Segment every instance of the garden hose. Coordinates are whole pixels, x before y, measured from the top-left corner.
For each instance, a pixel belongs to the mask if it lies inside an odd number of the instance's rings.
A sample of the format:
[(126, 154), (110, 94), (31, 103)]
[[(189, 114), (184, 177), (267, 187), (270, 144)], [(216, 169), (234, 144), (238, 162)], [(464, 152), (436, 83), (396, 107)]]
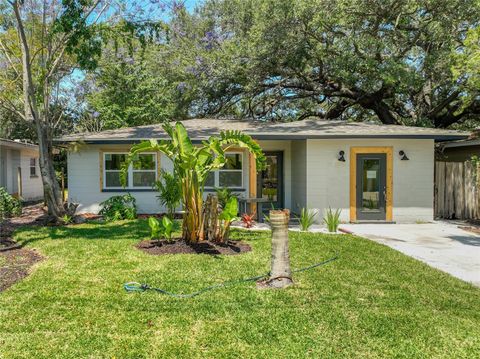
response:
[[(228, 281), (206, 287), (194, 292), (186, 294), (173, 293), (160, 288), (152, 287), (147, 284), (143, 284), (136, 282), (129, 282), (124, 284), (124, 288), (128, 293), (135, 292), (144, 292), (150, 290), (152, 290), (162, 294), (177, 298), (190, 298), (194, 297), (211, 290), (222, 288), (230, 286), (241, 283), (256, 281), (270, 276), (270, 272), (264, 274), (242, 279)], [(292, 273), (297, 273), (306, 271), (326, 264), (333, 261), (337, 260), (339, 256), (337, 251), (334, 256), (326, 260), (304, 267), (297, 269), (292, 270)]]

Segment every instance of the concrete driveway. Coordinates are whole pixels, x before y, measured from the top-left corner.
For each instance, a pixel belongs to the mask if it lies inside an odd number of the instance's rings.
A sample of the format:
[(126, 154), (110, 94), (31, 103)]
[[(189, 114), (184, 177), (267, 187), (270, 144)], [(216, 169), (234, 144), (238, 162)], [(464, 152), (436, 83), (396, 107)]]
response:
[(433, 267), (448, 273), (458, 278), (480, 287), (480, 236), (460, 229), (453, 223), (439, 222), (424, 224), (349, 224), (341, 225), (341, 228), (358, 235), (386, 245), (407, 255), (422, 261)]

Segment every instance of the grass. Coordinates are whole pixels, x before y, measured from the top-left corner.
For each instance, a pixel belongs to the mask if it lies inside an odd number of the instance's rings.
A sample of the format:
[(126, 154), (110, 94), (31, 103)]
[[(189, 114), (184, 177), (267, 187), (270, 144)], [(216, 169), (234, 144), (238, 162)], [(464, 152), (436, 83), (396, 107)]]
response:
[(178, 300), (152, 292), (128, 294), (122, 288), (123, 283), (130, 281), (144, 282), (176, 292), (190, 292), (218, 282), (254, 275), (268, 270), (270, 254), (269, 233), (235, 232), (233, 236), (247, 241), (253, 246), (253, 252), (237, 256), (178, 255), (154, 257), (135, 249), (134, 244), (149, 235), (146, 221), (126, 221), (108, 225), (90, 224), (60, 228), (25, 229), (17, 232), (16, 239), (38, 249), (47, 258), (35, 266), (32, 274), (0, 295), (0, 358), (306, 358), (355, 357), (382, 358), (386, 357), (413, 358), (417, 357), (472, 358), (480, 355), (480, 290), (386, 247), (367, 240), (345, 235), (340, 236), (303, 233), (290, 233), (291, 266), (299, 267), (330, 257), (336, 249), (340, 252), (340, 259), (322, 267), (295, 275), (296, 286), (280, 291), (258, 291), (252, 283), (214, 291), (192, 299)]

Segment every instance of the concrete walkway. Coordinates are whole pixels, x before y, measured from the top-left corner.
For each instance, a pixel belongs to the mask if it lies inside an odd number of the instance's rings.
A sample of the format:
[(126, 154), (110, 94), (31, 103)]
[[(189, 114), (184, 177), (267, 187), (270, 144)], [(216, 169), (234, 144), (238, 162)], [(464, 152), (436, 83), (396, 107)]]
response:
[(344, 224), (340, 227), (358, 235), (386, 245), (403, 253), (426, 263), (433, 267), (448, 273), (458, 278), (480, 287), (480, 236), (460, 229), (454, 224), (439, 221), (434, 223), (422, 224)]

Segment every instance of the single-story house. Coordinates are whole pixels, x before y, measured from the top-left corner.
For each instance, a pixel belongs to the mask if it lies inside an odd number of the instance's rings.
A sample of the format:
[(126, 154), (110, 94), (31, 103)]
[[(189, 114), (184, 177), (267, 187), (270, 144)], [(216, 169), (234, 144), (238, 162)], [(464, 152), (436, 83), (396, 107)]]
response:
[[(294, 122), (276, 123), (241, 120), (211, 119), (191, 119), (182, 121), (193, 141), (200, 141), (227, 129), (239, 130), (252, 136), (263, 149), (267, 157), (267, 169), (258, 172), (250, 155), (241, 150), (232, 151), (229, 155), (231, 160), (229, 165), (213, 174), (206, 183), (207, 189), (226, 186), (232, 188), (245, 198), (263, 198), (266, 203), (263, 207), (289, 208), (298, 214), (301, 208), (306, 207), (317, 211), (317, 222), (321, 222), (326, 208), (341, 209), (341, 221), (375, 221), (398, 222), (428, 221), (433, 219), (434, 146), (436, 141), (458, 140), (468, 137), (467, 133), (450, 130), (373, 124), (342, 121), (306, 120)], [(162, 139), (167, 138), (160, 124), (66, 136), (57, 141), (76, 149), (68, 151), (69, 199), (79, 204), (78, 211), (83, 212), (96, 212), (100, 210), (99, 203), (111, 196), (127, 191), (136, 196), (139, 212), (152, 213), (161, 211), (152, 184), (159, 175), (160, 169), (171, 170), (173, 165), (163, 154), (147, 153), (129, 173), (128, 187), (124, 189), (120, 186), (119, 176), (120, 164), (132, 144), (149, 138)]]
[(43, 188), (38, 161), (39, 157), (39, 150), (37, 145), (19, 141), (15, 141), (4, 139), (0, 139), (0, 187), (6, 188), (7, 192), (13, 195), (17, 196), (26, 201), (38, 200), (43, 198)]

